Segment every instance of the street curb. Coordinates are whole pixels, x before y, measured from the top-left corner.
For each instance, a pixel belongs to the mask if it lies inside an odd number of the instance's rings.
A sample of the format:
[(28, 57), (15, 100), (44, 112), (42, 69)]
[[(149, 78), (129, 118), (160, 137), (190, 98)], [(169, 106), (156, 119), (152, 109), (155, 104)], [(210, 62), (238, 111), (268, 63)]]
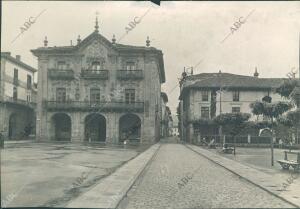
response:
[(130, 160), (120, 167), (113, 173), (105, 178), (94, 187), (90, 190), (80, 196), (69, 203), (64, 207), (77, 208), (116, 208), (123, 199), (134, 184), (143, 171), (151, 161), (160, 148), (160, 144), (156, 143), (149, 148), (148, 149), (131, 160)]
[[(275, 182), (270, 182), (270, 178), (272, 178), (272, 176), (264, 173), (235, 161), (227, 158), (225, 158), (210, 151), (204, 149), (197, 146), (185, 144), (186, 147), (196, 153), (202, 156), (216, 164), (224, 168), (234, 174), (254, 185), (262, 189), (272, 195), (292, 205), (297, 208), (299, 208), (300, 204), (294, 202), (293, 199), (282, 196), (276, 189), (281, 188), (281, 184), (275, 183), (275, 185), (268, 185), (268, 183), (273, 183)], [(230, 162), (230, 165), (236, 165), (244, 167), (247, 171), (247, 173), (251, 173), (251, 171), (258, 172), (263, 176), (260, 180), (261, 181), (260, 185), (255, 179), (250, 177), (250, 175), (241, 174), (242, 172), (235, 171), (234, 169), (227, 165), (225, 161)], [(219, 158), (219, 161), (215, 160), (217, 159), (212, 159), (213, 157), (218, 158)], [(210, 157), (204, 154), (205, 153), (212, 156), (210, 156)]]

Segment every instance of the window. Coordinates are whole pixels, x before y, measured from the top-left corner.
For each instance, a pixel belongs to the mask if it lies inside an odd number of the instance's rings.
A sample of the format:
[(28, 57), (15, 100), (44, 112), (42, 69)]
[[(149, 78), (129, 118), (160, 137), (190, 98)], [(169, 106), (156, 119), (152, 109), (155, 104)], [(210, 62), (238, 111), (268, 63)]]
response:
[(202, 101), (208, 101), (209, 93), (208, 91), (202, 91)]
[(239, 101), (239, 91), (233, 91), (233, 101)]
[(32, 79), (31, 75), (27, 75), (27, 88), (30, 89), (31, 89), (32, 83)]
[(94, 88), (95, 89), (90, 89), (90, 102), (93, 103), (99, 103), (100, 101), (100, 89)]
[(64, 88), (57, 88), (56, 91), (56, 100), (59, 102), (65, 102), (66, 100), (66, 89)]
[(101, 68), (100, 62), (96, 61), (91, 63), (93, 64), (92, 65), (91, 69), (95, 71), (98, 70), (102, 69)]
[(135, 70), (135, 63), (133, 62), (126, 62), (126, 70)]
[(17, 93), (17, 87), (13, 87), (13, 100), (17, 100), (17, 96), (18, 98)]
[(66, 63), (63, 61), (59, 61), (58, 64), (58, 70), (66, 70)]
[(125, 101), (127, 104), (132, 103), (136, 102), (135, 101), (135, 90), (133, 89), (125, 89)]
[(232, 107), (232, 113), (240, 113), (240, 107)]
[(15, 68), (14, 71), (14, 84), (17, 85), (18, 83), (18, 69)]
[(209, 118), (209, 107), (201, 107), (201, 117), (204, 118)]

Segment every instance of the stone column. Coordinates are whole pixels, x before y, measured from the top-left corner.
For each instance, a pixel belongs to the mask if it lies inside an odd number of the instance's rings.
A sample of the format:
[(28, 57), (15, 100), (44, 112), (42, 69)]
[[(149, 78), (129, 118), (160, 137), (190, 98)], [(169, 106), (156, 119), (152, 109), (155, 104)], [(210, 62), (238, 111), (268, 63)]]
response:
[(38, 80), (39, 86), (38, 84), (37, 104), (37, 108), (36, 129), (36, 136), (37, 140), (41, 141), (45, 141), (50, 139), (48, 137), (47, 116), (47, 111), (44, 107), (44, 101), (45, 103), (48, 99), (48, 83), (47, 68), (48, 58), (43, 56), (44, 57), (39, 57), (38, 64)]
[(80, 112), (76, 112), (71, 114), (72, 118), (71, 116), (71, 124), (72, 122), (71, 128), (72, 126), (71, 141), (74, 142), (80, 142), (82, 141), (81, 136), (81, 121)]

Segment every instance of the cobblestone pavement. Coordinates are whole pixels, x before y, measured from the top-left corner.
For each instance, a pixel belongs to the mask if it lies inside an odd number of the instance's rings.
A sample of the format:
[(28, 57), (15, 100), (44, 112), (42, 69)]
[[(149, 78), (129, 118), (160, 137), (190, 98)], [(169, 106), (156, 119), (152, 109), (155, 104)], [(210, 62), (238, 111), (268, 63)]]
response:
[(179, 144), (163, 144), (155, 157), (149, 166), (128, 193), (126, 198), (119, 204), (119, 209), (127, 208), (128, 209), (137, 208), (142, 209), (153, 208), (249, 208), (253, 207), (258, 208), (282, 208), (287, 207), (291, 208), (292, 206), (280, 199), (246, 181), (190, 150), (183, 145)]

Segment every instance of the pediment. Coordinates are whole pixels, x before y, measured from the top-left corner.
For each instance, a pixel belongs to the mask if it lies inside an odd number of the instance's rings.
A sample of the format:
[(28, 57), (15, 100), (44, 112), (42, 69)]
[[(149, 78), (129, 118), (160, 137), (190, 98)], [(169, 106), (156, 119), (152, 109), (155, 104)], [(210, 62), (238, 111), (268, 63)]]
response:
[(106, 38), (99, 34), (94, 32), (80, 43), (78, 46), (78, 50), (79, 54), (83, 55), (83, 62), (85, 66), (89, 65), (93, 62), (96, 61), (102, 63), (105, 67), (106, 63), (111, 62), (111, 57), (115, 57), (117, 55), (117, 51), (114, 49), (114, 45), (107, 40)]

